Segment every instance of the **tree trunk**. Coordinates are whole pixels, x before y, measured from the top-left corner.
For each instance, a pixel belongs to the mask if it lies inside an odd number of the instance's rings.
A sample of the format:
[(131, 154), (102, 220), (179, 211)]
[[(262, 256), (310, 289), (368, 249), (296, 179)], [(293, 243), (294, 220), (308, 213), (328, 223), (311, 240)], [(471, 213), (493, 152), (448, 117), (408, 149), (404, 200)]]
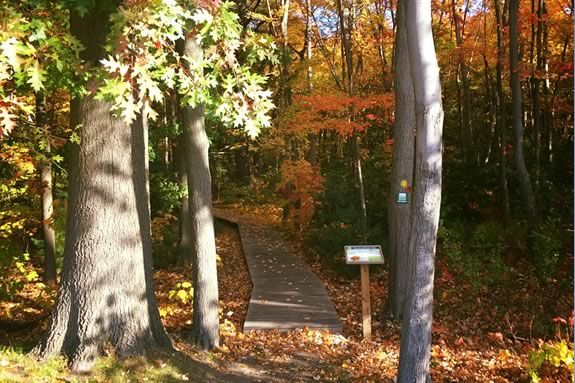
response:
[(180, 188), (186, 191), (181, 199), (180, 216), (180, 238), (178, 260), (178, 264), (188, 266), (192, 265), (192, 250), (191, 246), (192, 240), (192, 231), (190, 219), (188, 189), (186, 141), (183, 132), (178, 139), (177, 155), (179, 183), (180, 183)]
[[(183, 127), (186, 146), (190, 220), (192, 231), (192, 240), (191, 244), (192, 254), (194, 298), (193, 298), (192, 341), (199, 346), (208, 350), (219, 346), (218, 284), (217, 277), (215, 237), (213, 222), (211, 180), (208, 155), (209, 143), (205, 128), (203, 106), (199, 105), (195, 107), (188, 106), (183, 108)], [(203, 54), (193, 36), (187, 36), (185, 44), (185, 54), (192, 59), (202, 60)]]
[(240, 143), (240, 147), (235, 150), (234, 155), (235, 164), (236, 170), (236, 178), (238, 183), (243, 186), (249, 186), (251, 183), (251, 173), (249, 157), (248, 142), (244, 141), (244, 137), (240, 137), (243, 142)]
[[(306, 0), (305, 4), (306, 6), (306, 30), (305, 35), (307, 70), (307, 91), (308, 95), (311, 95), (313, 91), (313, 84), (312, 55), (312, 32), (311, 28), (312, 12), (311, 0)], [(308, 160), (313, 167), (317, 166), (317, 155), (318, 137), (317, 133), (312, 131), (308, 135), (309, 143)]]
[(398, 320), (402, 319), (407, 291), (410, 281), (412, 263), (409, 252), (410, 219), (411, 215), (411, 202), (409, 198), (407, 204), (398, 204), (395, 199), (398, 192), (406, 190), (400, 185), (404, 179), (409, 186), (413, 185), (413, 169), (415, 129), (414, 96), (410, 70), (406, 36), (405, 0), (399, 0), (397, 11), (397, 27), (394, 63), (395, 107), (395, 125), (393, 133), (393, 152), (388, 221), (390, 250), (389, 294), (385, 309), (386, 315)]
[[(120, 356), (138, 355), (151, 348), (171, 347), (171, 343), (162, 325), (156, 303), (152, 277), (149, 197), (147, 165), (147, 123), (144, 115), (131, 127), (111, 115), (110, 104), (89, 95), (80, 100), (74, 100), (71, 106), (72, 126), (80, 125), (80, 146), (73, 149), (70, 178), (65, 251), (60, 290), (47, 335), (32, 352), (43, 359), (62, 352), (69, 357), (72, 370), (83, 371), (90, 368), (106, 343), (110, 343)], [(83, 17), (73, 12), (71, 18), (72, 33), (88, 48), (83, 53), (83, 59), (96, 64), (103, 53), (102, 47), (107, 29), (105, 12), (93, 10)]]
[[(464, 37), (463, 33), (464, 25), (461, 21), (456, 8), (456, 1), (452, 0), (452, 8), (456, 39), (458, 50), (458, 75), (461, 76), (462, 88), (462, 99), (460, 102), (461, 118), (464, 142), (463, 147), (466, 158), (469, 163), (474, 159), (474, 141), (473, 132), (471, 124), (471, 115), (469, 74), (469, 70), (465, 61), (465, 57), (462, 51), (461, 52)], [(467, 5), (464, 12), (464, 21), (467, 11)], [(458, 98), (460, 94), (459, 85), (458, 86)]]
[(523, 202), (527, 211), (528, 221), (532, 226), (537, 220), (537, 216), (535, 199), (533, 191), (531, 186), (530, 177), (525, 164), (523, 149), (523, 139), (524, 129), (522, 119), (522, 104), (521, 87), (518, 70), (519, 66), (518, 27), (518, 22), (519, 0), (510, 0), (509, 7), (509, 13), (510, 33), (509, 37), (510, 45), (509, 51), (510, 59), (510, 80), (512, 103), (514, 143), (513, 147), (514, 151), (514, 162), (517, 170)]
[(510, 223), (511, 216), (507, 178), (507, 168), (505, 131), (507, 130), (507, 109), (505, 103), (505, 97), (503, 89), (503, 83), (502, 78), (503, 66), (502, 66), (504, 55), (502, 36), (503, 22), (502, 15), (499, 3), (500, 0), (494, 0), (494, 4), (496, 20), (497, 48), (498, 52), (498, 59), (496, 65), (496, 93), (498, 110), (496, 124), (498, 133), (499, 147), (500, 177), (501, 186), (503, 194), (503, 206), (506, 223)]
[(363, 241), (366, 242), (367, 240), (367, 233), (368, 229), (367, 220), (367, 214), (365, 193), (361, 161), (361, 157), (359, 141), (356, 135), (352, 136), (353, 145), (352, 150), (354, 154), (355, 169), (357, 173), (357, 177), (359, 190), (360, 201), (361, 211), (361, 217), (363, 237)]
[[(53, 215), (52, 170), (51, 163), (49, 158), (45, 158), (42, 162), (41, 167), (41, 179), (43, 186), (42, 197), (42, 213), (44, 248), (44, 261), (45, 267), (43, 280), (45, 284), (51, 285), (55, 285), (57, 280), (56, 259), (56, 246), (55, 233), (53, 225)], [(37, 92), (36, 97), (36, 125), (38, 129), (42, 130), (46, 140), (44, 152), (49, 155), (51, 150), (48, 126), (46, 124), (46, 101), (43, 94)]]
[(412, 81), (414, 85), (416, 129), (415, 186), (412, 205), (412, 221), (409, 252), (414, 261), (412, 269), (412, 283), (409, 290), (407, 315), (402, 326), (398, 383), (422, 383), (429, 379), (429, 366), (431, 341), (434, 269), (434, 263), (441, 198), (443, 111), (442, 107), (440, 79), (432, 32), (431, 7), (431, 0), (407, 0), (406, 20), (410, 20), (407, 26), (407, 41)]
[(280, 77), (281, 89), (283, 97), (284, 106), (289, 107), (292, 102), (292, 91), (291, 86), (289, 83), (289, 71), (291, 60), (288, 43), (288, 29), (290, 0), (282, 0), (282, 20), (280, 25), (281, 29), (282, 44), (281, 59)]

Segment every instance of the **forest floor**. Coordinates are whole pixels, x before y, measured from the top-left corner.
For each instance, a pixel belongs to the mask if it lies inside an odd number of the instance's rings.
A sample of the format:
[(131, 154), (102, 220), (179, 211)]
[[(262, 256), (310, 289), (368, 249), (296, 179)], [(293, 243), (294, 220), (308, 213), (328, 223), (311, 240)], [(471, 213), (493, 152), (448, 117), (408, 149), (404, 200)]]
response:
[[(147, 359), (137, 358), (120, 361), (111, 356), (103, 358), (89, 375), (71, 375), (62, 359), (40, 364), (30, 360), (22, 354), (35, 343), (46, 329), (48, 314), (55, 294), (38, 283), (29, 283), (10, 300), (0, 300), (0, 382), (50, 381), (84, 381), (107, 382), (144, 381), (298, 382), (317, 381), (360, 382), (392, 382), (396, 373), (399, 356), (400, 325), (396, 322), (383, 319), (382, 311), (387, 289), (386, 274), (382, 268), (374, 270), (371, 279), (371, 298), (374, 311), (372, 339), (366, 342), (361, 339), (361, 309), (359, 279), (340, 276), (323, 265), (296, 236), (285, 234), (291, 241), (293, 252), (304, 259), (324, 283), (342, 321), (343, 333), (338, 335), (323, 331), (304, 329), (285, 332), (272, 331), (243, 333), (241, 329), (252, 289), (237, 230), (231, 225), (219, 222), (217, 226), (218, 272), (220, 292), (221, 347), (213, 352), (198, 351), (186, 341), (191, 324), (191, 305), (175, 295), (185, 281), (190, 282), (190, 269), (168, 266), (155, 272), (157, 296), (164, 322), (174, 341), (176, 351), (165, 353), (159, 352)], [(431, 369), (433, 382), (530, 382), (528, 355), (546, 340), (572, 339), (572, 298), (568, 291), (558, 286), (541, 285), (528, 271), (532, 266), (520, 262), (515, 264), (516, 273), (498, 287), (474, 286), (453, 275), (442, 256), (438, 254), (436, 268), (433, 337)], [(281, 210), (274, 206), (244, 207), (238, 205), (224, 207), (267, 225), (281, 227)], [(553, 367), (548, 361), (537, 371), (543, 382), (572, 382), (571, 373), (566, 367)]]

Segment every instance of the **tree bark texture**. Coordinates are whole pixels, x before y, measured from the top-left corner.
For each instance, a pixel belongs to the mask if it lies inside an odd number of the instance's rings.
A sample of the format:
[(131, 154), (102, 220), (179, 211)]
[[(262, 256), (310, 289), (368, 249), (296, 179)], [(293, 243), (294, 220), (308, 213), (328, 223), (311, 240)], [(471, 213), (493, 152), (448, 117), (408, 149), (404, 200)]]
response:
[(406, 4), (407, 36), (407, 41), (411, 74), (414, 87), (416, 126), (416, 150), (414, 191), (412, 206), (411, 231), (409, 251), (414, 261), (412, 272), (413, 282), (409, 288), (408, 311), (402, 325), (398, 383), (422, 383), (429, 379), (429, 367), (431, 340), (434, 269), (434, 263), (441, 198), (443, 113), (439, 69), (433, 42), (431, 12), (431, 0), (408, 0)]
[(520, 80), (518, 71), (519, 66), (518, 27), (519, 0), (510, 0), (509, 7), (509, 18), (510, 32), (509, 36), (510, 76), (510, 80), (512, 103), (513, 127), (514, 140), (513, 151), (515, 165), (518, 175), (522, 197), (530, 224), (534, 224), (537, 220), (537, 216), (535, 198), (531, 184), (530, 177), (525, 164), (523, 148), (523, 141), (524, 129), (522, 119), (522, 94)]
[[(53, 219), (52, 166), (49, 158), (45, 158), (42, 162), (41, 167), (41, 181), (43, 185), (42, 197), (42, 221), (44, 245), (44, 264), (45, 266), (43, 280), (45, 284), (51, 285), (55, 285), (57, 276), (56, 263), (56, 244), (55, 233), (53, 225)], [(49, 132), (46, 122), (46, 101), (43, 94), (37, 92), (36, 97), (36, 108), (35, 115), (37, 128), (44, 131), (44, 135), (46, 140), (44, 152), (48, 157), (51, 150)]]
[[(119, 356), (138, 355), (151, 348), (171, 347), (171, 343), (162, 325), (156, 303), (152, 276), (149, 195), (147, 165), (147, 120), (142, 116), (130, 127), (110, 113), (111, 105), (89, 95), (80, 100), (73, 100), (71, 110), (73, 127), (80, 123), (81, 144), (72, 150), (65, 250), (61, 284), (49, 329), (45, 337), (32, 352), (42, 359), (63, 352), (69, 359), (73, 371), (84, 371), (90, 368), (99, 355), (104, 344), (112, 344)], [(71, 18), (72, 31), (87, 48), (83, 58), (95, 64), (101, 55), (100, 43), (105, 41), (107, 14), (100, 11), (91, 11), (82, 18), (74, 12)]]
[(397, 30), (394, 62), (395, 108), (395, 124), (393, 132), (393, 151), (388, 220), (389, 232), (390, 254), (389, 294), (385, 309), (386, 315), (398, 320), (402, 320), (407, 290), (410, 282), (412, 263), (409, 252), (409, 245), (411, 210), (411, 199), (409, 198), (407, 204), (397, 204), (396, 197), (398, 192), (404, 192), (401, 182), (405, 180), (409, 186), (413, 185), (415, 138), (415, 119), (413, 85), (411, 77), (406, 35), (405, 0), (399, 0), (397, 14)]
[[(195, 107), (188, 106), (183, 108), (183, 125), (187, 156), (188, 191), (189, 197), (190, 222), (192, 231), (191, 240), (194, 296), (193, 300), (192, 341), (204, 349), (211, 349), (219, 346), (219, 334), (218, 293), (215, 238), (213, 222), (211, 179), (208, 154), (209, 148), (209, 143), (205, 128), (203, 106), (199, 105)], [(203, 53), (193, 36), (186, 37), (185, 53), (189, 58), (201, 60)]]

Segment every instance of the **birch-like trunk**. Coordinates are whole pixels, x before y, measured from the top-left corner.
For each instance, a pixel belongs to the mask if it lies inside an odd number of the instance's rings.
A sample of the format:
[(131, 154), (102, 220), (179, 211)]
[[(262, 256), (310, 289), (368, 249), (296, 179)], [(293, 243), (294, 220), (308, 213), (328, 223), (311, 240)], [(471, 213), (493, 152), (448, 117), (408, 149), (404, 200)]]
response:
[(438, 62), (436, 57), (432, 32), (431, 7), (431, 0), (408, 0), (406, 4), (407, 38), (410, 68), (414, 90), (416, 125), (416, 152), (414, 190), (412, 206), (411, 232), (409, 251), (414, 261), (412, 272), (413, 282), (410, 287), (407, 314), (402, 325), (398, 383), (423, 383), (428, 379), (431, 341), (434, 269), (434, 263), (441, 198), (443, 113)]

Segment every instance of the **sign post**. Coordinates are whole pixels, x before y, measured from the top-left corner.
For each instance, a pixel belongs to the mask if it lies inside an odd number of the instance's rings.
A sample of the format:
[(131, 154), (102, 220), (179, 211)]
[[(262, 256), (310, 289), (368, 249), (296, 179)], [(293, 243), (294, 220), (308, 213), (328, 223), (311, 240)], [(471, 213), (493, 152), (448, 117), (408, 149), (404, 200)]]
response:
[(370, 297), (369, 274), (369, 264), (383, 264), (384, 260), (380, 245), (362, 245), (360, 246), (345, 246), (345, 255), (347, 264), (355, 264), (360, 265), (361, 283), (362, 317), (362, 321), (363, 335), (364, 339), (371, 339), (371, 316)]

